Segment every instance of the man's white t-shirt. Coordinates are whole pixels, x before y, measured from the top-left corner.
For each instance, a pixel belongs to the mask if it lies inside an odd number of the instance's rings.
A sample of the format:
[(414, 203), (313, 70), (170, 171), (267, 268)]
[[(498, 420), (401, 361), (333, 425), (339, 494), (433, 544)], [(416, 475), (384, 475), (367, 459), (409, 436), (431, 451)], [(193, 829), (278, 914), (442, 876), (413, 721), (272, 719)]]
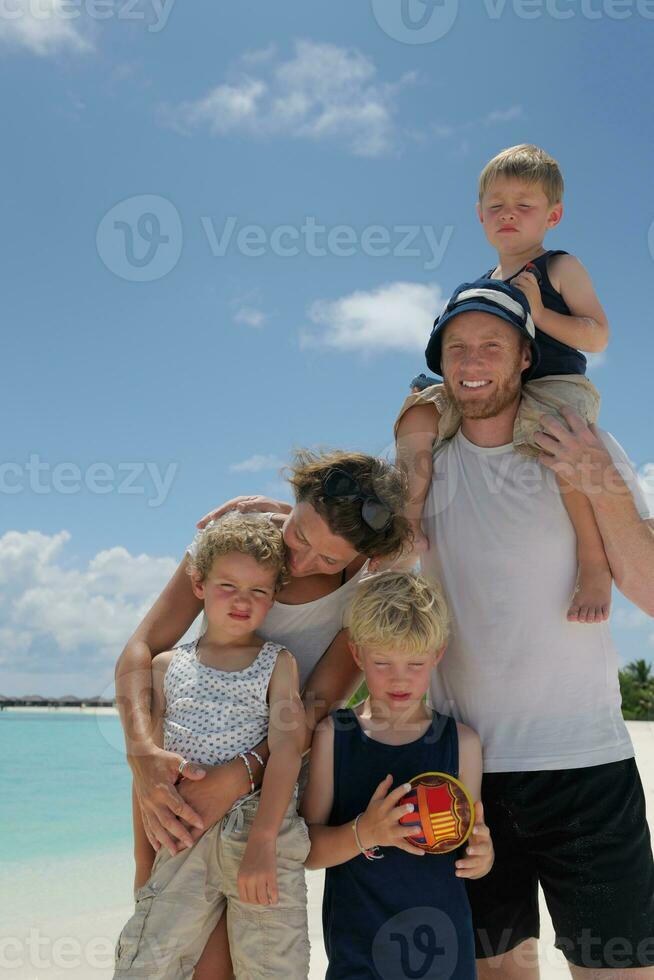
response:
[[(432, 706), (468, 724), (481, 736), (486, 772), (551, 770), (586, 767), (627, 759), (634, 753), (621, 712), (617, 655), (607, 623), (590, 625), (566, 622), (566, 613), (577, 577), (576, 538), (553, 473), (534, 460), (515, 453), (511, 445), (489, 448), (477, 447), (459, 432), (435, 457), (431, 489), (425, 505), (422, 524), (432, 546), (421, 561), (424, 574), (441, 580), (452, 616), (451, 640), (431, 683)], [(632, 492), (639, 513), (648, 518), (648, 507), (624, 451), (608, 433), (601, 436)]]

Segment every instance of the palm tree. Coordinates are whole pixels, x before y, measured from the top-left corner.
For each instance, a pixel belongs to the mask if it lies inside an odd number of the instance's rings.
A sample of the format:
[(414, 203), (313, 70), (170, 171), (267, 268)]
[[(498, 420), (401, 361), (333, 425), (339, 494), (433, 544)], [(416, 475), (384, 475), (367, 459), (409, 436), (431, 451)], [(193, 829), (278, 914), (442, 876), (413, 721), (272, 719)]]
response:
[(625, 669), (640, 686), (647, 686), (654, 681), (652, 674), (652, 665), (648, 663), (643, 659), (633, 661), (626, 665)]
[(621, 691), (623, 715), (628, 720), (645, 720), (654, 718), (654, 677), (652, 673), (652, 665), (642, 659), (628, 663), (619, 673), (620, 687)]

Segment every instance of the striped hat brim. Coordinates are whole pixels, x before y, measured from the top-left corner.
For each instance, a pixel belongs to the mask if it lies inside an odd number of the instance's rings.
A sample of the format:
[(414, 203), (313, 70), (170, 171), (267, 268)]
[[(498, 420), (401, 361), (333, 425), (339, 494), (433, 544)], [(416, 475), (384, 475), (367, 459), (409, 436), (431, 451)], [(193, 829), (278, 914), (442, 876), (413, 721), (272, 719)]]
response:
[(436, 321), (425, 354), (429, 369), (442, 377), (441, 354), (443, 331), (450, 321), (461, 313), (473, 311), (488, 313), (497, 316), (517, 329), (532, 342), (532, 363), (525, 377), (531, 374), (539, 362), (539, 353), (535, 337), (535, 326), (530, 313), (516, 300), (502, 291), (489, 288), (471, 286), (458, 293), (455, 300), (450, 302)]

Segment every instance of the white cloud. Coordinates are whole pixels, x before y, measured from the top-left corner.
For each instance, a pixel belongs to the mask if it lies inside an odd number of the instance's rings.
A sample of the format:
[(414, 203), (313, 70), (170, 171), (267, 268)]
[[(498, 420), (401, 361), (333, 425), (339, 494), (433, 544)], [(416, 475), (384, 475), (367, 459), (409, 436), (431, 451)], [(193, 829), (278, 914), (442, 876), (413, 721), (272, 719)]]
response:
[(641, 610), (634, 606), (621, 606), (613, 611), (611, 617), (611, 621), (614, 626), (626, 629), (637, 630), (644, 628), (651, 628), (652, 624), (651, 618)]
[(251, 307), (242, 307), (235, 313), (234, 318), (235, 322), (242, 323), (252, 327), (258, 328), (264, 325), (267, 318), (265, 314), (261, 310)]
[[(482, 116), (454, 124), (432, 123), (430, 129), (433, 135), (442, 139), (448, 139), (465, 134), (482, 126), (491, 127), (524, 118), (524, 109), (522, 105), (515, 105), (504, 109), (494, 109)], [(467, 153), (470, 147), (466, 139), (459, 144), (459, 152)]]
[(287, 135), (310, 140), (343, 140), (355, 155), (373, 157), (390, 152), (397, 143), (396, 97), (401, 88), (416, 80), (413, 72), (393, 83), (379, 82), (373, 61), (355, 48), (345, 49), (332, 44), (298, 40), (295, 44), (295, 55), (287, 61), (275, 60), (275, 50), (271, 48), (245, 54), (240, 61), (259, 74), (245, 72), (235, 79), (221, 83), (197, 101), (184, 103), (168, 114), (170, 124), (183, 127), (206, 126), (215, 134), (242, 132), (255, 136)]
[(271, 61), (277, 53), (276, 46), (272, 41), (266, 48), (247, 51), (242, 54), (240, 60), (245, 64), (251, 65), (265, 63)]
[(490, 111), (483, 119), (484, 125), (491, 126), (515, 120), (523, 117), (523, 107), (520, 105), (516, 105), (504, 110), (498, 109)]
[(35, 531), (9, 531), (0, 539), (0, 665), (20, 670), (56, 669), (59, 665), (77, 668), (84, 664), (113, 663), (129, 636), (175, 570), (177, 563), (172, 557), (157, 558), (142, 554), (134, 557), (121, 545), (102, 551), (79, 569), (65, 553), (71, 538), (67, 530), (51, 536)]
[(309, 317), (318, 330), (304, 330), (300, 337), (302, 346), (322, 346), (345, 351), (358, 350), (369, 353), (393, 351), (424, 352), (434, 319), (445, 302), (439, 285), (397, 281), (370, 291), (357, 291), (334, 301), (317, 300), (308, 310)]
[(250, 124), (255, 124), (260, 112), (259, 104), (266, 91), (265, 84), (254, 79), (244, 78), (241, 83), (234, 85), (223, 84), (213, 89), (202, 99), (194, 103), (186, 103), (182, 110), (182, 114), (189, 125), (207, 123), (213, 133), (223, 133)]
[(31, 0), (15, 0), (10, 6), (4, 5), (0, 18), (0, 41), (14, 47), (24, 48), (39, 56), (46, 56), (57, 53), (62, 50), (73, 50), (81, 53), (90, 51), (93, 47), (89, 40), (82, 35), (76, 26), (77, 20), (70, 20), (69, 5), (65, 5), (64, 0), (39, 0), (38, 5)]
[(229, 468), (231, 472), (259, 472), (269, 470), (277, 469), (284, 465), (282, 461), (272, 454), (267, 455), (259, 454), (254, 455), (240, 462), (231, 464)]

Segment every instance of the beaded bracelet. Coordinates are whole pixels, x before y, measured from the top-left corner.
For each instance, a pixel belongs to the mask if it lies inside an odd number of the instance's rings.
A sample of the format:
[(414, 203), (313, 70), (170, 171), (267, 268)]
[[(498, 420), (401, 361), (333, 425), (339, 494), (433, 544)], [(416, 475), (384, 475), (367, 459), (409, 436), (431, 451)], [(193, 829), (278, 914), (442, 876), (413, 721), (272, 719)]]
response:
[(263, 770), (265, 767), (265, 763), (261, 756), (254, 750), (249, 750), (246, 754), (254, 757), (261, 766)]
[(355, 819), (351, 826), (354, 832), (356, 842), (360, 851), (367, 860), (374, 860), (381, 859), (385, 856), (378, 852), (380, 846), (376, 845), (370, 848), (364, 848), (361, 843), (358, 832), (358, 822), (363, 814), (361, 812)]
[(255, 792), (255, 786), (252, 769), (249, 761), (246, 754), (242, 751), (238, 756), (244, 762), (247, 769), (250, 782), (250, 792), (253, 793)]

